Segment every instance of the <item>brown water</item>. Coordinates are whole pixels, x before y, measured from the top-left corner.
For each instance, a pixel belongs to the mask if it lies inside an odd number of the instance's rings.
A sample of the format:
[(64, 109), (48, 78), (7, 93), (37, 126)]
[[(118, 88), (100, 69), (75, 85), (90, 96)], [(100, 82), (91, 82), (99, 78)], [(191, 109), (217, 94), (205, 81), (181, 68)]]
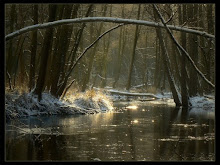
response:
[[(98, 159), (104, 161), (173, 161), (180, 161), (184, 160), (189, 161), (195, 161), (206, 160), (210, 161), (215, 160), (215, 125), (213, 113), (211, 114), (201, 109), (180, 109), (163, 105), (154, 105), (139, 103), (119, 102), (115, 104), (116, 112), (95, 114), (91, 115), (63, 116), (30, 117), (17, 121), (10, 122), (6, 126), (6, 159), (11, 161), (20, 160), (26, 161), (31, 160), (38, 160), (49, 161), (53, 160), (66, 161), (92, 161)], [(131, 105), (130, 109), (124, 108)], [(133, 107), (134, 104), (138, 107)]]

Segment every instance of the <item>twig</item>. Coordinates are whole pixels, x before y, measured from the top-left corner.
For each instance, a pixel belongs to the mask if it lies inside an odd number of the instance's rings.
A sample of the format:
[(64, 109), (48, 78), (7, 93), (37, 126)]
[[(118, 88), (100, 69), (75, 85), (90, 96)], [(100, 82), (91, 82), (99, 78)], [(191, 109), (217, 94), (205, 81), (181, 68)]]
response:
[(74, 79), (65, 89), (61, 98), (64, 98), (67, 92), (74, 82), (76, 80)]
[(177, 11), (176, 10), (174, 14), (173, 12), (170, 17), (165, 23), (165, 24), (169, 23), (172, 19)]

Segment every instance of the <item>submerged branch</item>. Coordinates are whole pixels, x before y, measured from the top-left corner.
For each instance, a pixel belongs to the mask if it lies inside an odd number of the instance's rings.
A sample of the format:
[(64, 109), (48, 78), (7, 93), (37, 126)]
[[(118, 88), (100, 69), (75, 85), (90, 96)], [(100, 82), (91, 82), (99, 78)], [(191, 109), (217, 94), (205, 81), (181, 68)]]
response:
[[(5, 36), (5, 40), (7, 41), (17, 36), (27, 32), (32, 31), (39, 29), (43, 29), (52, 27), (60, 25), (77, 23), (88, 22), (111, 22), (115, 23), (134, 24), (147, 26), (154, 27), (166, 28), (163, 24), (159, 23), (141, 20), (127, 19), (118, 18), (106, 17), (87, 17), (85, 18), (67, 19), (60, 20), (46, 23), (33, 25), (25, 27), (21, 29), (9, 34)], [(209, 38), (215, 39), (215, 36), (211, 34), (208, 34), (207, 32), (195, 30), (187, 28), (172, 25), (168, 25), (166, 26), (172, 30), (180, 31), (188, 33), (190, 33), (202, 36)]]

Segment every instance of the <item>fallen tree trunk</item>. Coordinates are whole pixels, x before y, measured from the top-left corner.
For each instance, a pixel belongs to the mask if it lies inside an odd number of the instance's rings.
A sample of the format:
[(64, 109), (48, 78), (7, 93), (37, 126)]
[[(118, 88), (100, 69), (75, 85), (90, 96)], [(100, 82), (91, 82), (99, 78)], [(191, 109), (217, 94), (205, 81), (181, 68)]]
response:
[[(128, 96), (132, 96), (136, 97), (134, 96), (139, 97), (137, 96), (142, 97), (150, 97), (156, 99), (161, 99), (155, 95), (151, 93), (135, 93), (127, 92), (114, 90), (108, 89), (103, 91), (110, 92), (108, 93), (115, 95), (113, 94), (118, 95)], [(101, 89), (93, 87), (95, 90), (101, 90)]]
[[(108, 17), (87, 17), (85, 18), (67, 19), (60, 20), (46, 23), (33, 25), (32, 26), (28, 26), (9, 34), (5, 36), (5, 40), (7, 41), (17, 36), (27, 32), (39, 29), (43, 29), (52, 27), (60, 25), (76, 23), (89, 22), (111, 22), (115, 23), (134, 24), (147, 26), (154, 27), (166, 28), (167, 27), (160, 23), (157, 23), (148, 21), (129, 19), (116, 18)], [(207, 32), (195, 30), (187, 28), (176, 26), (171, 25), (167, 25), (168, 28), (172, 30), (180, 31), (188, 33), (190, 33), (202, 36), (213, 39), (215, 39), (215, 36), (211, 34), (208, 34)]]

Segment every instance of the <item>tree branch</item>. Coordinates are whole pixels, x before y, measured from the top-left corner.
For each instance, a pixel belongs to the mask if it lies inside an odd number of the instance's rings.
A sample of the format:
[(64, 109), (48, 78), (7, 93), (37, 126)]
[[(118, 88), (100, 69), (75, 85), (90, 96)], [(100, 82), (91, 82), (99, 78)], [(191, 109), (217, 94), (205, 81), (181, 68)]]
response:
[(193, 67), (201, 78), (208, 84), (213, 88), (215, 88), (215, 85), (210, 82), (204, 75), (197, 67), (192, 59), (188, 53), (176, 40), (172, 34), (170, 29), (169, 28), (166, 24), (165, 21), (162, 16), (158, 10), (157, 6), (153, 4), (153, 6), (157, 12), (157, 13), (159, 16), (169, 35), (175, 44), (187, 58), (192, 65)]
[[(79, 60), (83, 57), (88, 50), (97, 42), (105, 35), (115, 29), (116, 29), (121, 26), (125, 24), (120, 24), (108, 30), (102, 34), (91, 44), (87, 47), (86, 47), (79, 57), (78, 57), (70, 69), (65, 78), (63, 83), (66, 84), (67, 81), (71, 73), (77, 64)], [(58, 91), (62, 88), (60, 87), (57, 92), (60, 92)]]
[[(39, 29), (51, 28), (52, 27), (65, 24), (69, 24), (87, 22), (111, 22), (115, 23), (134, 24), (148, 26), (152, 27), (156, 27), (165, 28), (164, 24), (147, 21), (141, 20), (127, 19), (108, 17), (87, 17), (85, 18), (66, 19), (50, 22), (41, 24), (31, 25), (33, 26), (28, 26), (16, 31), (5, 36), (5, 40), (7, 41), (17, 36), (27, 32)], [(213, 39), (215, 39), (215, 36), (211, 34), (208, 34), (207, 32), (195, 30), (187, 28), (170, 25), (168, 25), (166, 26), (172, 30), (180, 31), (188, 33), (190, 33), (202, 36)]]

